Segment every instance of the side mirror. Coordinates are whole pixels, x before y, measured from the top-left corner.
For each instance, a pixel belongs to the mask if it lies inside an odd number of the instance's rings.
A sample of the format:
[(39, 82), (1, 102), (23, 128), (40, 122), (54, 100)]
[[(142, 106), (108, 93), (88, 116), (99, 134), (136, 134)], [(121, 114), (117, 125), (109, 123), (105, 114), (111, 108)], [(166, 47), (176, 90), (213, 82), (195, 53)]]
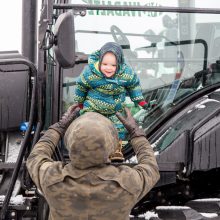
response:
[(68, 11), (68, 12), (61, 14), (58, 18), (55, 24), (54, 34), (55, 38), (54, 46), (54, 50), (56, 58), (61, 67), (66, 68), (70, 68), (74, 66), (75, 62), (75, 43), (74, 22), (74, 16), (72, 11)]

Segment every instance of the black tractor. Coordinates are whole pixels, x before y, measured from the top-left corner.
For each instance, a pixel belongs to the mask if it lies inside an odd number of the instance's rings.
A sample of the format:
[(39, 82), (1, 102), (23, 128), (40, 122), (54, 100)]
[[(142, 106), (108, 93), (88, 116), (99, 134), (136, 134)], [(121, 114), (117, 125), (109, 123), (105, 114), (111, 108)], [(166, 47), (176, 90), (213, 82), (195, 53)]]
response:
[[(130, 219), (219, 219), (220, 207), (220, 52), (220, 25), (217, 21), (220, 13), (219, 9), (198, 8), (189, 1), (178, 1), (177, 7), (147, 5), (136, 4), (124, 5), (120, 3), (103, 4), (98, 1), (82, 1), (83, 4), (75, 4), (75, 1), (42, 1), (41, 12), (37, 37), (36, 21), (33, 17), (33, 11), (36, 1), (23, 0), (23, 27), (22, 54), (16, 51), (10, 51), (0, 52), (0, 198), (0, 219), (13, 219), (44, 220), (48, 219), (49, 208), (43, 196), (33, 183), (27, 171), (25, 164), (27, 157), (44, 130), (57, 121), (70, 105), (74, 103), (74, 89), (77, 78), (87, 63), (89, 54), (100, 47), (105, 43), (110, 41), (119, 43), (122, 47), (126, 60), (132, 67), (138, 75), (146, 101), (154, 104), (147, 111), (136, 106), (127, 98), (126, 103), (139, 125), (143, 127), (155, 153), (158, 163), (161, 177), (156, 185), (132, 210)], [(131, 167), (138, 163), (128, 139), (123, 144), (123, 153), (126, 159), (125, 163)], [(54, 159), (69, 162), (67, 150), (61, 140), (54, 155)], [(153, 217), (146, 216), (148, 211), (154, 213)], [(32, 18), (29, 23), (25, 22), (28, 17)], [(212, 213), (212, 217), (202, 213)]]

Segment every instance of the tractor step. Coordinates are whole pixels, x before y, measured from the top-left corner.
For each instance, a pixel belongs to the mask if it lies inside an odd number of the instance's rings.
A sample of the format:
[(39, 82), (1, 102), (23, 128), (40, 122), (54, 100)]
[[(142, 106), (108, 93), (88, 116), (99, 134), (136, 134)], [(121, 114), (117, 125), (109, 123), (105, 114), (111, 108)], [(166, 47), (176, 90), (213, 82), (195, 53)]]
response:
[[(11, 197), (9, 204), (11, 206), (20, 206), (24, 204), (25, 203), (25, 199), (22, 195), (18, 195), (14, 197)], [(0, 207), (1, 207), (4, 201), (5, 197), (6, 196), (2, 195), (0, 197)]]
[[(15, 168), (15, 164), (17, 163), (9, 162), (0, 162), (0, 170), (10, 170)], [(24, 166), (24, 163), (21, 165)]]
[(186, 205), (199, 212), (206, 213), (215, 213), (220, 214), (220, 199), (218, 198), (208, 198), (206, 199), (202, 199), (192, 200), (186, 203)]
[[(18, 195), (16, 196), (11, 198), (8, 206), (6, 215), (4, 219), (10, 220), (21, 219), (21, 216), (26, 218), (23, 219), (36, 219), (37, 215), (37, 213), (33, 211), (34, 206), (33, 208), (34, 203), (36, 203), (36, 198), (32, 197), (23, 197), (22, 195)], [(0, 213), (2, 208), (2, 207), (5, 197), (6, 196), (0, 196)]]
[(156, 208), (156, 212), (158, 215), (158, 219), (165, 220), (200, 220), (204, 220), (209, 219), (203, 216), (203, 215), (199, 213), (195, 210), (189, 207), (185, 206), (159, 206), (157, 207)]

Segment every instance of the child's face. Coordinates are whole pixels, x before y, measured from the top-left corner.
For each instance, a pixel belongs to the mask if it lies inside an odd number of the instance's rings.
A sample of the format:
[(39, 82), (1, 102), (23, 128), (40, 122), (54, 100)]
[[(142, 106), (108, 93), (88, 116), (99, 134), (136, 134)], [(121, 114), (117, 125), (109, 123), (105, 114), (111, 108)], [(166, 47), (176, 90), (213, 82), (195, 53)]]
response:
[(114, 54), (110, 52), (107, 52), (104, 56), (101, 63), (100, 69), (103, 74), (107, 77), (111, 77), (115, 74), (117, 66), (117, 63), (116, 58)]

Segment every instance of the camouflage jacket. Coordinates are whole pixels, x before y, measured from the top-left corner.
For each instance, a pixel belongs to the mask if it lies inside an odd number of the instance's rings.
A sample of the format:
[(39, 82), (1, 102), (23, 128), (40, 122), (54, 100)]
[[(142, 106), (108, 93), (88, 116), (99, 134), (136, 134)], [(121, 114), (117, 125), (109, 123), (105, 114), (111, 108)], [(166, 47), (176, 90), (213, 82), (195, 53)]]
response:
[[(74, 153), (76, 164), (71, 162), (65, 165), (62, 162), (54, 161), (51, 157), (60, 138), (59, 134), (55, 130), (49, 129), (34, 147), (27, 161), (27, 168), (32, 178), (39, 190), (41, 190), (50, 207), (50, 220), (57, 220), (125, 220), (129, 219), (130, 212), (133, 207), (155, 184), (159, 178), (159, 173), (157, 163), (151, 146), (145, 137), (137, 137), (132, 139), (131, 143), (137, 156), (138, 164), (132, 168), (125, 165), (116, 166), (105, 163), (97, 165), (91, 165), (96, 156), (99, 152), (98, 144), (95, 146), (97, 150), (93, 151), (94, 155), (88, 158), (86, 162), (89, 149), (85, 152), (81, 152), (85, 150), (84, 145), (88, 148), (101, 136), (102, 127), (100, 128), (99, 135), (94, 136), (94, 140), (90, 141), (88, 145), (84, 144), (83, 139), (88, 138), (82, 129), (80, 130), (80, 126), (84, 126), (85, 123), (78, 123), (76, 119), (71, 125), (68, 130), (67, 145), (68, 143), (68, 137), (73, 137), (75, 141), (82, 140), (81, 149), (77, 144)], [(106, 135), (115, 136), (114, 139), (105, 138), (107, 146), (113, 145), (115, 140), (117, 140), (117, 133), (113, 134), (110, 130), (105, 129)], [(90, 133), (97, 128), (92, 127), (84, 114), (85, 119)], [(77, 155), (83, 156), (84, 160), (77, 160)], [(70, 133), (75, 129), (81, 132)], [(84, 165), (80, 166), (81, 161)]]

